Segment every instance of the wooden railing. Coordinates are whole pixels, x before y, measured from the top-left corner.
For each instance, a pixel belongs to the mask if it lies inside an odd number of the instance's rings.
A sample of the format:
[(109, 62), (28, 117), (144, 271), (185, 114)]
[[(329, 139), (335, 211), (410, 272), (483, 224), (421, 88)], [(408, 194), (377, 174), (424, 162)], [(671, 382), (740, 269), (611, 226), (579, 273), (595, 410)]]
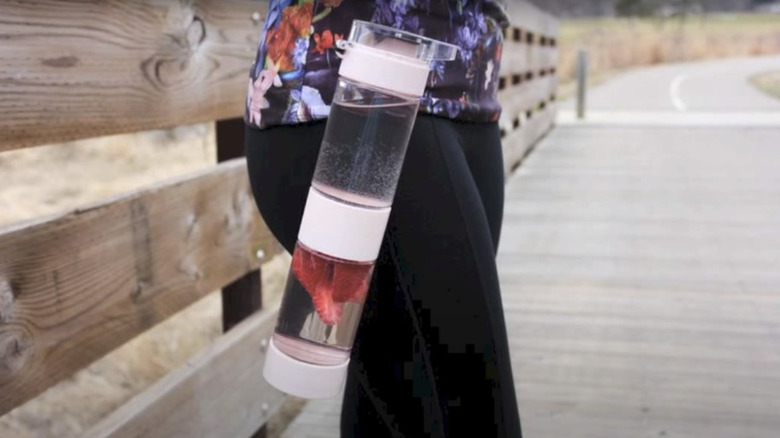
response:
[[(243, 147), (242, 115), (249, 67), (253, 59), (267, 3), (248, 0), (196, 0), (189, 2), (103, 0), (95, 2), (44, 0), (31, 2), (0, 2), (0, 151), (87, 138), (217, 120), (218, 165), (194, 174), (150, 186), (94, 205), (77, 207), (68, 213), (0, 228), (0, 416), (30, 399), (217, 288), (223, 288), (223, 322), (226, 333), (211, 346), (118, 409), (84, 435), (92, 437), (155, 436), (166, 437), (256, 437), (285, 397), (261, 379), (265, 343), (273, 328), (275, 309), (261, 310), (259, 249), (269, 258), (281, 250), (255, 212), (241, 151)], [(527, 4), (509, 4), (516, 25), (506, 34), (501, 96), (505, 111), (501, 119), (508, 170), (518, 163), (529, 147), (551, 127), (555, 93), (556, 22)]]
[(557, 85), (556, 68), (558, 56), (558, 20), (529, 3), (509, 0), (507, 6), (512, 26), (505, 31), (503, 48), (499, 97), (503, 110), (499, 123), (502, 131), (506, 173), (517, 167), (529, 150), (553, 127), (556, 111), (556, 93)]

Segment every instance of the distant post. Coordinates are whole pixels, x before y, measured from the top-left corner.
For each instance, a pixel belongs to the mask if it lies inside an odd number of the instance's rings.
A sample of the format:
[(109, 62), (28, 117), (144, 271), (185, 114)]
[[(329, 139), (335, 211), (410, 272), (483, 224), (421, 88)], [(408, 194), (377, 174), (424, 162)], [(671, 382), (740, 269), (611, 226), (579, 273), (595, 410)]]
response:
[(578, 54), (577, 69), (577, 115), (578, 119), (584, 119), (585, 116), (586, 104), (587, 74), (588, 62), (587, 53), (584, 49), (580, 49)]

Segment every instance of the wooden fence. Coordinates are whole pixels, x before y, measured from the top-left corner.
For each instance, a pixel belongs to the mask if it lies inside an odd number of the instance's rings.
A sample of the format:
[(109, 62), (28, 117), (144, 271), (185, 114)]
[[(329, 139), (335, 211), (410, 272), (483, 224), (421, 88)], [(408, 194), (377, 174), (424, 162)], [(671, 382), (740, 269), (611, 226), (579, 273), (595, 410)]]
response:
[(502, 132), (506, 174), (518, 166), (522, 159), (544, 134), (552, 128), (556, 112), (556, 97), (557, 81), (556, 70), (558, 58), (558, 20), (529, 3), (509, 0), (507, 6), (512, 26), (505, 31), (502, 58), (499, 98), (503, 108), (500, 124)]
[[(223, 436), (262, 436), (263, 426), (285, 398), (261, 379), (265, 342), (274, 327), (275, 309), (261, 309), (259, 249), (269, 258), (281, 250), (256, 214), (242, 158), (243, 126), (241, 121), (249, 67), (253, 60), (267, 3), (247, 0), (139, 1), (108, 0), (94, 1), (44, 0), (33, 2), (0, 1), (0, 151), (113, 134), (217, 121), (218, 166), (55, 216), (0, 228), (0, 416), (21, 404), (209, 293), (222, 287), (224, 335), (181, 368), (174, 371), (110, 415), (84, 435), (91, 437), (158, 436), (162, 437)], [(505, 110), (500, 122), (504, 135), (507, 171), (516, 165), (531, 145), (553, 125), (555, 89), (556, 22), (529, 5), (513, 2), (509, 9), (515, 20), (505, 39), (501, 97)]]

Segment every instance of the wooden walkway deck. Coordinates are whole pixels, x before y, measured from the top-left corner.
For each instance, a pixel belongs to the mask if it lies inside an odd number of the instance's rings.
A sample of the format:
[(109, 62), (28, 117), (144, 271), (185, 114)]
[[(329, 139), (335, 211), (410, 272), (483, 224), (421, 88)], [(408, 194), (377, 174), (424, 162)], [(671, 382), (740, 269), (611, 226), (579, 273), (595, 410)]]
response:
[[(571, 125), (557, 128), (534, 152), (508, 183), (506, 213), (499, 264), (524, 433), (530, 438), (683, 437), (777, 437), (780, 430), (780, 128), (718, 129)], [(337, 437), (338, 404), (313, 402), (287, 431), (286, 438)]]

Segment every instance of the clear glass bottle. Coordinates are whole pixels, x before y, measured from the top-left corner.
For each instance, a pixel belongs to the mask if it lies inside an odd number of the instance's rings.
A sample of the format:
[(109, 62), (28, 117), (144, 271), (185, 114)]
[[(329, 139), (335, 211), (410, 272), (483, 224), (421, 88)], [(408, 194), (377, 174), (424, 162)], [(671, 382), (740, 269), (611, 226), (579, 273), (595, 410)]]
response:
[(328, 398), (338, 394), (344, 383), (350, 352), (389, 215), (398, 180), (419, 104), (429, 74), (431, 61), (454, 60), (457, 47), (391, 28), (355, 20), (349, 39), (339, 45), (343, 52), (339, 78), (302, 221), (277, 325), (267, 354), (264, 372), (265, 379), (282, 391), (304, 398)]

